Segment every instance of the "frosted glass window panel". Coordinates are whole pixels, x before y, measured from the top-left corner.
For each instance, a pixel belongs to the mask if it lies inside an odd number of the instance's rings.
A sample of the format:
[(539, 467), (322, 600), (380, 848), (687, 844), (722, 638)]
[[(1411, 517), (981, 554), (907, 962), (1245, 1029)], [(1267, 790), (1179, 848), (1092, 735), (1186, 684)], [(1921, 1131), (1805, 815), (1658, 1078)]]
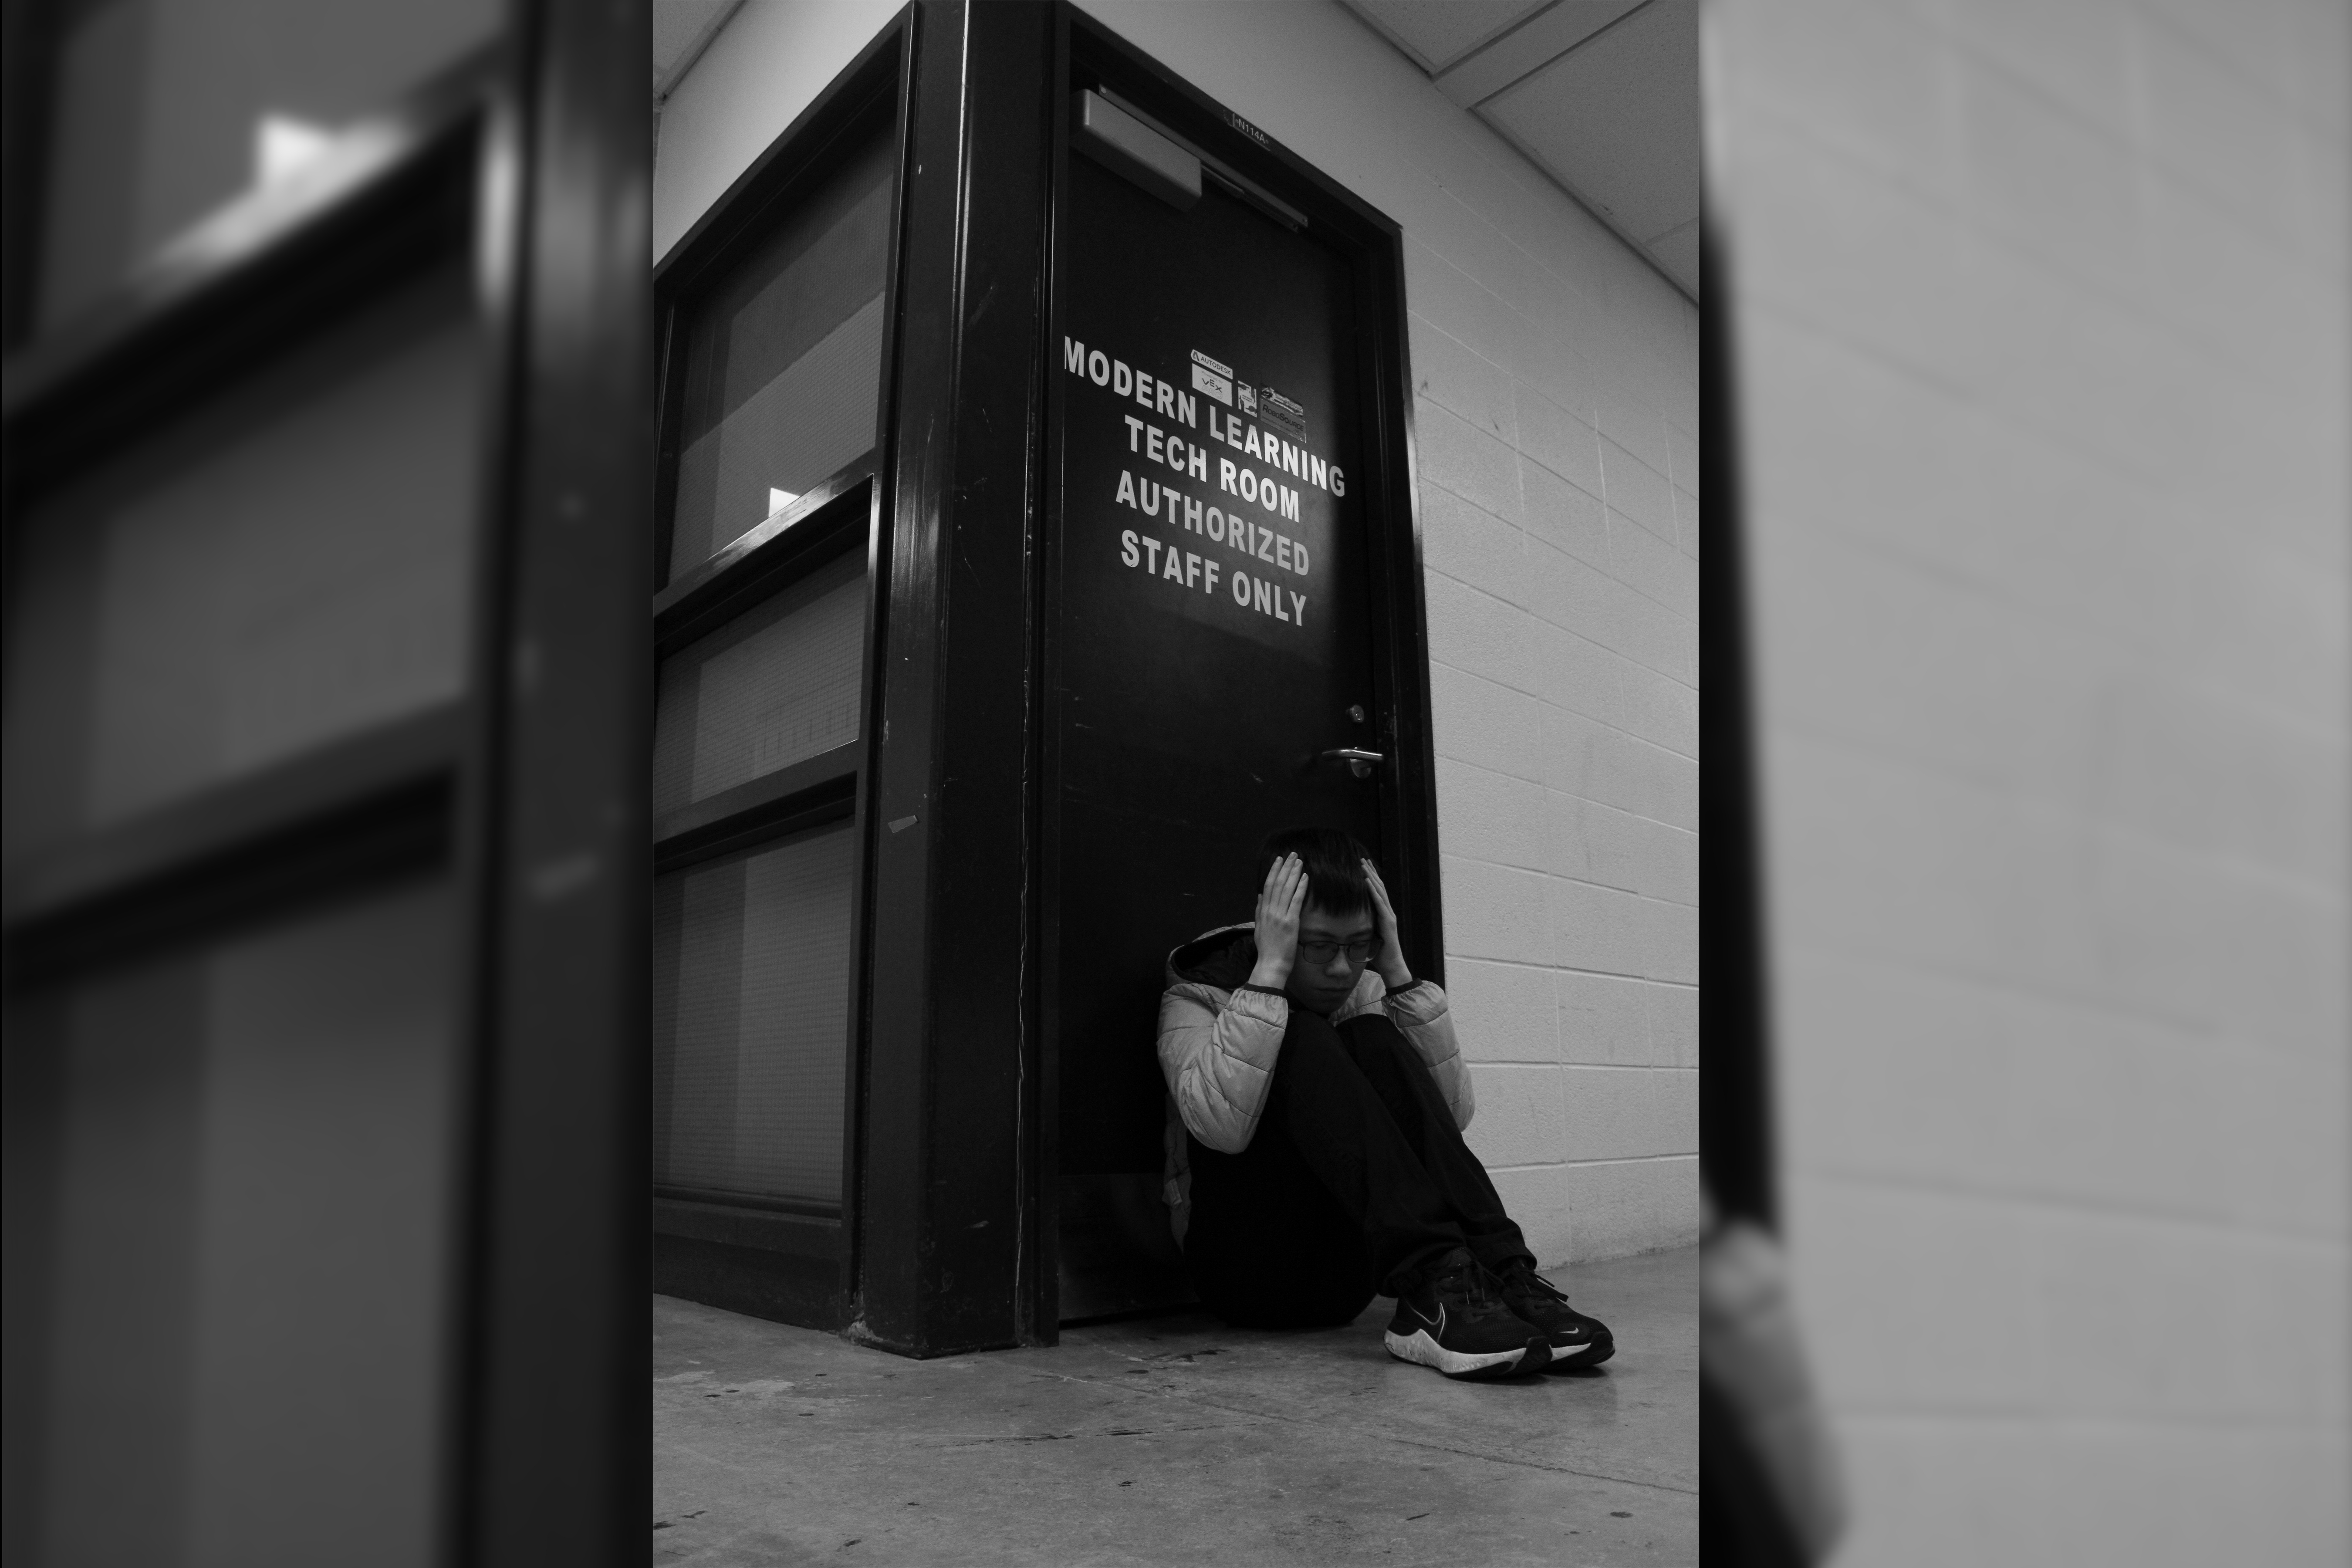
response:
[(669, 571), (672, 577), (686, 572), (873, 447), (877, 429), (894, 142), (883, 137), (836, 172), (724, 281), (690, 307), (685, 331), (686, 367)]
[(830, 1207), (839, 1205), (848, 1052), (848, 1005), (853, 833), (847, 821), (741, 856), (657, 878), (655, 897), (654, 1167), (656, 1184)]
[(708, 533), (691, 540), (681, 534), (673, 574), (690, 568), (873, 446), (884, 304), (878, 295), (735, 408), (727, 419), (689, 446), (680, 459), (681, 512), (688, 503), (712, 515)]
[(288, 179), (352, 123), (384, 108), (498, 35), (504, 8), (494, 0), (102, 0), (63, 6), (56, 58), (36, 318), (37, 331), (48, 331), (87, 308), (136, 267), (221, 205), (265, 184)]
[(419, 1565), (434, 1563), (448, 1360), (457, 1061), (448, 889), (436, 882), (305, 917), (202, 951), (105, 975), (12, 1008), (8, 1119), (12, 1303), (39, 1301), (33, 1323), (13, 1312), (11, 1368), (36, 1367), (31, 1429), (40, 1452), (26, 1531), (37, 1562)]
[(703, 799), (858, 738), (867, 581), (862, 551), (845, 554), (664, 661), (657, 684), (653, 808), (657, 815)]
[(412, 289), (217, 401), (85, 484), (38, 504), (14, 577), (6, 743), (10, 850), (118, 822), (197, 791), (457, 697), (465, 685), (473, 525), (478, 507), (481, 364), (465, 280), (454, 275)]

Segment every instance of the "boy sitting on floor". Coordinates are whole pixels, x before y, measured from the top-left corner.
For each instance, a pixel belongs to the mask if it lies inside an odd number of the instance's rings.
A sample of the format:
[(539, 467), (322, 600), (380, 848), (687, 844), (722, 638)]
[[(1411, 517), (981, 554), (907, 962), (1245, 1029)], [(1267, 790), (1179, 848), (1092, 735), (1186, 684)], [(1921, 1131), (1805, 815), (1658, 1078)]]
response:
[(1351, 1322), (1378, 1291), (1398, 1299), (1385, 1338), (1391, 1354), (1463, 1379), (1596, 1365), (1614, 1353), (1612, 1335), (1544, 1279), (1481, 1163), (1461, 1137), (1475, 1107), (1443, 990), (1407, 971), (1388, 893), (1363, 847), (1345, 832), (1298, 826), (1266, 840), (1255, 923), (1213, 930), (1171, 952), (1160, 1019), (1159, 1058), (1171, 1097), (1167, 1195), (1195, 1284), (1206, 1305), (1237, 1326), (1324, 1327)]

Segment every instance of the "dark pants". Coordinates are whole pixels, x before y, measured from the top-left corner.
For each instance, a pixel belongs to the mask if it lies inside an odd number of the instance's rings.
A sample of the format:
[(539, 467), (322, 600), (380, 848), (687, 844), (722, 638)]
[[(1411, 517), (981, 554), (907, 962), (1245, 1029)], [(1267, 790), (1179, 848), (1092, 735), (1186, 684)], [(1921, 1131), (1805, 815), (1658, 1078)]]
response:
[(1234, 1323), (1268, 1327), (1320, 1326), (1351, 1321), (1376, 1292), (1397, 1295), (1452, 1249), (1465, 1247), (1490, 1268), (1531, 1255), (1477, 1158), (1467, 1147), (1430, 1072), (1392, 1023), (1377, 1014), (1341, 1024), (1293, 1008), (1258, 1130), (1244, 1152), (1226, 1155), (1191, 1141), (1192, 1212), (1184, 1249), (1203, 1303)]

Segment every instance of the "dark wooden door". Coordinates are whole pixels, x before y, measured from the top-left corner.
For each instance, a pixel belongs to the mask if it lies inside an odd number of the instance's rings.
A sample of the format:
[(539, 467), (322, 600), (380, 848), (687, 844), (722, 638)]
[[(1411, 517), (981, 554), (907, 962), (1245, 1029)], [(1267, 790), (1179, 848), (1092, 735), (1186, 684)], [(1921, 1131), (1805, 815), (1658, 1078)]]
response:
[(1156, 1248), (1174, 1267), (1157, 1196), (1165, 1107), (1154, 1047), (1157, 1006), (1170, 948), (1208, 929), (1251, 917), (1255, 847), (1269, 830), (1302, 821), (1349, 828), (1380, 854), (1381, 770), (1325, 754), (1341, 748), (1379, 749), (1367, 534), (1360, 435), (1363, 411), (1349, 264), (1328, 247), (1213, 185), (1183, 212), (1085, 159), (1073, 157), (1058, 227), (1060, 468), (1049, 693), (1058, 791), (1049, 802), (1049, 1018), (1057, 1057), (1065, 1317), (1130, 1304), (1139, 1286), (1089, 1285), (1127, 1247)]

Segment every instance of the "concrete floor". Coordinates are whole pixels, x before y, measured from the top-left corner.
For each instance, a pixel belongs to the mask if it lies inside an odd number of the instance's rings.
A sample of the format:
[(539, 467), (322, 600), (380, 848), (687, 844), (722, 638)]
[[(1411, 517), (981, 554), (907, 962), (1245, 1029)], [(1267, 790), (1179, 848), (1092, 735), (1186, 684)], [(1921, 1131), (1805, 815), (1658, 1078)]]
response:
[(1392, 1303), (1379, 1300), (1349, 1330), (1283, 1334), (1232, 1330), (1199, 1312), (1066, 1329), (1060, 1346), (919, 1362), (669, 1298), (656, 1298), (654, 1559), (659, 1563), (1115, 1564), (1694, 1564), (1697, 1561), (1696, 1252), (1687, 1249), (1553, 1271), (1578, 1306), (1611, 1323), (1621, 1349), (1604, 1368), (1488, 1384), (1456, 1384), (1387, 1357), (1380, 1338)]

